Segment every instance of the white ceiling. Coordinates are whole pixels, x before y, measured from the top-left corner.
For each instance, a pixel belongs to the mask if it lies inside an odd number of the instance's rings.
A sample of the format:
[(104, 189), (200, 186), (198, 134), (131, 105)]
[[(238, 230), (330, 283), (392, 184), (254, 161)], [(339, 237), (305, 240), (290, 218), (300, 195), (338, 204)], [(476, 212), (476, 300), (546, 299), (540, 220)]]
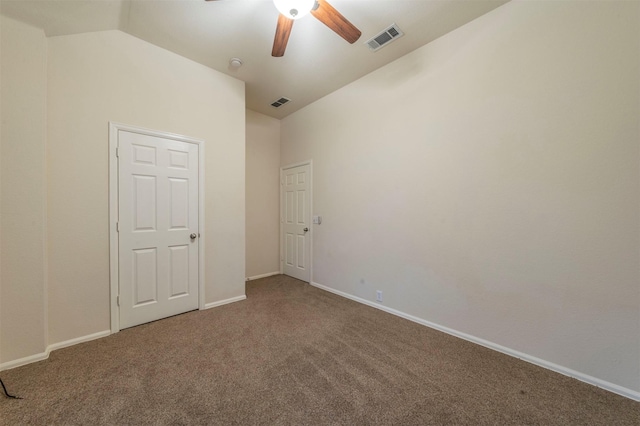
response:
[[(503, 4), (509, 0), (328, 0), (331, 4), (362, 31), (362, 37), (352, 46), (310, 15), (295, 21), (284, 58), (270, 57), (278, 13), (271, 0), (229, 0), (209, 2), (202, 0), (0, 0), (0, 13), (43, 29), (47, 37), (114, 29), (118, 29), (246, 82), (246, 108), (277, 118), (282, 118), (316, 100)], [(372, 53), (363, 43), (395, 22), (406, 35)], [(283, 96), (293, 100), (277, 109), (270, 106), (271, 102)], [(229, 67), (229, 60), (234, 57), (242, 58), (244, 65), (236, 70)]]

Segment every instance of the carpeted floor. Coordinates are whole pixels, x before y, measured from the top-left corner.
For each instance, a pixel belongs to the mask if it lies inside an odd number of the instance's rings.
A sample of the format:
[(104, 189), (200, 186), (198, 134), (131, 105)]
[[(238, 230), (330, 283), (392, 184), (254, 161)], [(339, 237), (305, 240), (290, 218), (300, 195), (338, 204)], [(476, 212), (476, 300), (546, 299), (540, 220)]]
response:
[(286, 276), (276, 276), (247, 283), (247, 300), (205, 311), (196, 311), (126, 330), (105, 338), (52, 352), (48, 360), (0, 373), (5, 384), (23, 400), (0, 399), (0, 425), (38, 424), (127, 425), (151, 424), (266, 425), (445, 425), (527, 425), (640, 425), (640, 404), (595, 387), (323, 291)]

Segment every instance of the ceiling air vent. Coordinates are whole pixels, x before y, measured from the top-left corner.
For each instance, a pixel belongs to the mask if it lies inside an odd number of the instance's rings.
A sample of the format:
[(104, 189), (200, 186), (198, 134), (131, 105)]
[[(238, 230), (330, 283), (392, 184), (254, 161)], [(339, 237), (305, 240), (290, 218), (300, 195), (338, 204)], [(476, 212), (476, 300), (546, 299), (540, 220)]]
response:
[(290, 99), (283, 97), (282, 97), (277, 100), (271, 103), (270, 105), (273, 107), (277, 108), (281, 106), (290, 101)]
[(404, 34), (395, 23), (364, 43), (369, 47), (370, 50), (374, 51), (378, 50), (392, 41), (404, 35)]

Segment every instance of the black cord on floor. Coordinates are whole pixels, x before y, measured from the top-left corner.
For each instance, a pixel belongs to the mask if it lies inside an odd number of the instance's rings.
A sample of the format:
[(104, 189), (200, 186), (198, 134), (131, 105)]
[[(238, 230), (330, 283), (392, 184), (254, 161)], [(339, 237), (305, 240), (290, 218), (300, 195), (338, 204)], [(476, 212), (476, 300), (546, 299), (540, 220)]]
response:
[(4, 384), (0, 378), (0, 384), (1, 384), (3, 389), (6, 396), (6, 397), (16, 399), (22, 399), (21, 397), (15, 396), (8, 393), (6, 388)]

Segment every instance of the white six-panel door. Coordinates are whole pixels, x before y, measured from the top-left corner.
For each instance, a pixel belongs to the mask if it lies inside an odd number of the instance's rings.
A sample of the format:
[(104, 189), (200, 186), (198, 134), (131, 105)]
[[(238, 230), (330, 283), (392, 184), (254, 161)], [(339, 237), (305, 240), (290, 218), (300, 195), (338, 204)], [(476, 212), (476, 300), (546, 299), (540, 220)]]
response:
[(296, 167), (283, 169), (281, 174), (282, 194), (281, 218), (282, 234), (282, 255), (283, 273), (306, 282), (310, 282), (310, 165), (302, 165)]
[(118, 134), (118, 217), (119, 305), (120, 328), (125, 328), (192, 310), (198, 309), (199, 235), (198, 184), (199, 148), (197, 144), (120, 130)]

